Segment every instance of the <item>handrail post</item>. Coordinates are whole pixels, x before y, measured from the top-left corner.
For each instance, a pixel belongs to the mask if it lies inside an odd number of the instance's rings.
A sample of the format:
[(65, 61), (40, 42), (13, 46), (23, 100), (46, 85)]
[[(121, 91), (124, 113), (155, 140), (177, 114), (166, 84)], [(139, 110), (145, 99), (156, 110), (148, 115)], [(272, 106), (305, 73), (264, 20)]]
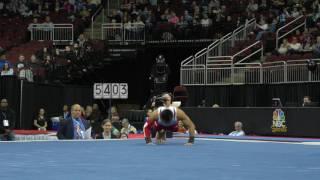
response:
[(101, 40), (104, 40), (104, 24), (102, 24), (101, 27)]
[(286, 84), (288, 80), (287, 77), (288, 74), (287, 69), (287, 64), (288, 63), (284, 62), (284, 81)]
[[(234, 70), (234, 64), (231, 64), (231, 84), (234, 84), (234, 75), (235, 77)], [(232, 61), (233, 61), (233, 60), (232, 59)]]
[(263, 84), (263, 67), (264, 66), (260, 65), (260, 84)]
[(105, 8), (103, 6), (102, 12), (103, 16), (102, 17), (102, 23), (105, 23)]
[(52, 28), (50, 25), (49, 32), (50, 30), (50, 36), (52, 37), (50, 37), (52, 41), (55, 41), (54, 37), (55, 39), (54, 34), (55, 29), (54, 24)]
[(308, 72), (308, 81), (311, 82), (312, 80), (312, 74), (310, 70)]
[(261, 51), (260, 62), (263, 58), (264, 50), (263, 44), (260, 40), (261, 46)]
[(93, 35), (94, 21), (94, 16), (92, 16), (91, 23), (91, 39), (95, 39), (93, 37)]

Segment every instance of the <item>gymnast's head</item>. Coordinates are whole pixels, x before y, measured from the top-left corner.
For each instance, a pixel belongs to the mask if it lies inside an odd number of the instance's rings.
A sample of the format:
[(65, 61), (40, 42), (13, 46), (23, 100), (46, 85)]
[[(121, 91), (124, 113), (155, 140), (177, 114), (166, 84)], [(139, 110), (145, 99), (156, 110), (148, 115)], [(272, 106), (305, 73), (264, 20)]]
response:
[(167, 109), (164, 110), (160, 112), (160, 116), (161, 120), (165, 122), (165, 123), (169, 123), (173, 118), (173, 112), (171, 110)]

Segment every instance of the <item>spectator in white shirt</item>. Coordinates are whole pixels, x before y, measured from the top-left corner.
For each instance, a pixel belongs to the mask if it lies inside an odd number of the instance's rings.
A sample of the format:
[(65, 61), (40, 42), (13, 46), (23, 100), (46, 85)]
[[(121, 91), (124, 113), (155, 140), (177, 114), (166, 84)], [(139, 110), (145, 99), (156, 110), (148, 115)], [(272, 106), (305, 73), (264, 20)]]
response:
[(6, 61), (6, 64), (5, 62), (3, 68), (1, 72), (1, 76), (12, 76), (14, 73), (12, 67), (11, 69), (9, 65)]
[(291, 16), (295, 18), (298, 18), (296, 17), (300, 16), (300, 12), (296, 9), (298, 8), (293, 8), (293, 11), (291, 12)]
[(259, 31), (256, 37), (256, 40), (260, 40), (261, 39), (263, 34), (267, 32), (269, 30), (269, 26), (267, 22), (262, 18), (263, 19), (261, 19), (259, 24), (257, 24), (257, 26), (259, 29)]
[(278, 50), (278, 52), (280, 55), (284, 55), (287, 54), (289, 48), (289, 44), (287, 39), (285, 38), (284, 37), (283, 41)]
[(300, 44), (295, 36), (294, 38), (293, 36), (292, 41), (293, 42), (289, 43), (289, 53), (296, 53), (301, 52), (302, 48), (301, 42)]
[(209, 27), (211, 24), (211, 20), (209, 19), (207, 14), (204, 14), (203, 17), (203, 19), (201, 19), (201, 23), (202, 27)]
[(250, 0), (250, 1), (247, 7), (247, 11), (250, 12), (254, 13), (255, 12), (258, 10), (258, 5), (255, 1), (254, 3), (254, 0)]
[(245, 133), (242, 129), (243, 126), (241, 122), (237, 121), (237, 123), (236, 121), (234, 125), (235, 131), (232, 131), (230, 134), (229, 132), (229, 136), (245, 136)]
[(19, 60), (16, 66), (17, 70), (20, 71), (22, 69), (26, 67), (25, 58), (25, 56), (21, 54), (21, 56), (20, 54), (18, 60)]

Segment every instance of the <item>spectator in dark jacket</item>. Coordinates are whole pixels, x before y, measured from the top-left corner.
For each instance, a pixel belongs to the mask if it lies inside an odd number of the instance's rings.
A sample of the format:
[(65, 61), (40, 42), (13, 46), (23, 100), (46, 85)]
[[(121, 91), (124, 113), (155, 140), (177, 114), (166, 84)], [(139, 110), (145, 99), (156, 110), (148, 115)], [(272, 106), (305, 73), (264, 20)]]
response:
[(85, 120), (81, 118), (81, 106), (78, 104), (76, 104), (71, 107), (71, 117), (69, 117), (65, 120), (62, 120), (57, 134), (59, 140), (60, 139), (87, 139), (91, 137), (91, 132), (89, 133), (85, 131), (90, 127), (89, 123)]
[(0, 110), (0, 140), (9, 141), (15, 140), (14, 139), (14, 135), (13, 130), (15, 126), (15, 112), (11, 109), (8, 107), (8, 103), (7, 99), (1, 99)]

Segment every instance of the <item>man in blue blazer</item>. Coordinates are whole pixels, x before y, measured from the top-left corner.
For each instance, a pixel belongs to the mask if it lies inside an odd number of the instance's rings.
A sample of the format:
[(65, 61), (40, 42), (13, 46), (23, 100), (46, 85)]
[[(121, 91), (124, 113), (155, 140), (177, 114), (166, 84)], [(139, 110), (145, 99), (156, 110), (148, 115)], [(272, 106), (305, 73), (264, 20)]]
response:
[(85, 139), (86, 137), (85, 132), (86, 134), (86, 129), (88, 129), (90, 125), (89, 124), (86, 120), (82, 119), (81, 114), (81, 106), (78, 104), (74, 104), (71, 108), (71, 116), (66, 119), (61, 121), (60, 123), (60, 127), (57, 134), (58, 139)]

